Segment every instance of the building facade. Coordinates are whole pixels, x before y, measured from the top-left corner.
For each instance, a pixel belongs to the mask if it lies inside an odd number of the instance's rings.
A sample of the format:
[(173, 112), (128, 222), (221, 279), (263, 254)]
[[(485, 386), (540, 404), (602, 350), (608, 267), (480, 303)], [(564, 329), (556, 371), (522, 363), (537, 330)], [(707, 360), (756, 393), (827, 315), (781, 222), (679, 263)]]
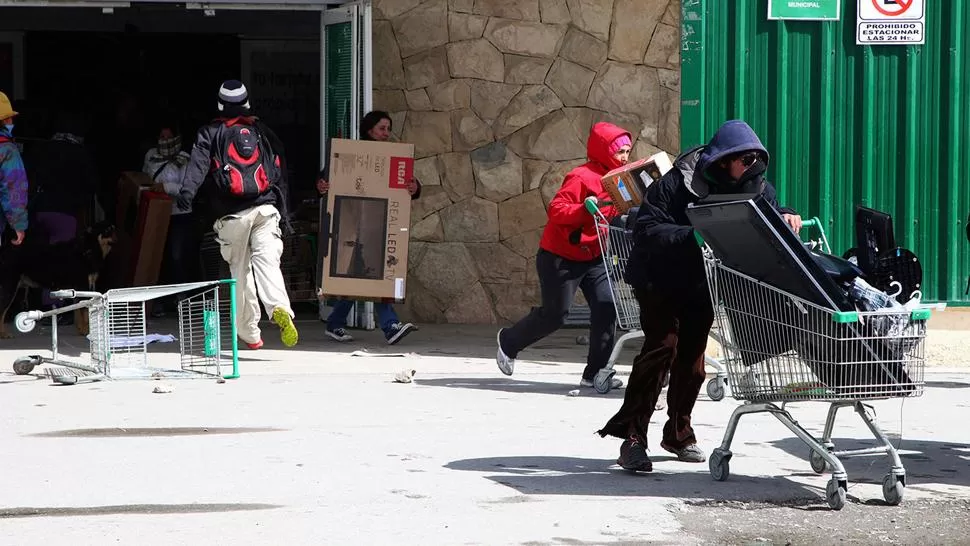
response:
[[(254, 107), (284, 138), (290, 162), (294, 211), (308, 227), (317, 219), (314, 183), (328, 138), (355, 136), (361, 115), (374, 107), (391, 113), (396, 138), (416, 145), (416, 172), (425, 189), (414, 204), (406, 304), (399, 306), (403, 317), (413, 321), (494, 324), (516, 320), (540, 301), (534, 263), (547, 205), (569, 170), (585, 161), (585, 142), (591, 124), (603, 120), (615, 122), (633, 133), (635, 158), (663, 151), (673, 155), (680, 149), (680, 0), (211, 0), (205, 3), (127, 0), (13, 0), (0, 8), (0, 81), (25, 113), (18, 127), (21, 137), (47, 138), (59, 105), (57, 78), (78, 82), (79, 101), (101, 120), (113, 120), (124, 96), (135, 100), (144, 116), (146, 146), (158, 131), (151, 116), (162, 109), (179, 113), (187, 141), (197, 125), (213, 116), (214, 93), (222, 79), (241, 78), (249, 85)], [(302, 249), (293, 263), (285, 261), (292, 297), (308, 304), (315, 302), (313, 271)], [(373, 328), (366, 304), (354, 324)], [(132, 150), (132, 158), (139, 160), (144, 151)]]
[(680, 1), (670, 0), (375, 0), (373, 7), (373, 107), (391, 112), (395, 136), (416, 146), (416, 174), (425, 186), (413, 209), (407, 303), (401, 309), (410, 321), (491, 324), (515, 321), (540, 302), (534, 261), (545, 220), (545, 209), (568, 171), (585, 161), (587, 135), (593, 122), (610, 120), (634, 134), (634, 157), (644, 157), (662, 150), (672, 155), (680, 149)]

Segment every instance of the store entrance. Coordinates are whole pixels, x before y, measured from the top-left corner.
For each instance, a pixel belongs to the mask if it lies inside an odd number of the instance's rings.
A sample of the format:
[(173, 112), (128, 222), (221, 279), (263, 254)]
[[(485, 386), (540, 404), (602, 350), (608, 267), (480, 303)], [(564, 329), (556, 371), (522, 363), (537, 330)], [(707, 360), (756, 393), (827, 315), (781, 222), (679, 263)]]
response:
[[(0, 8), (0, 38), (17, 40), (9, 49), (17, 54), (11, 89), (19, 113), (16, 134), (30, 173), (46, 143), (66, 127), (83, 135), (84, 146), (96, 165), (98, 191), (82, 214), (88, 224), (102, 217), (117, 224), (118, 181), (124, 171), (144, 171), (147, 152), (156, 146), (162, 127), (174, 129), (182, 135), (182, 149), (190, 153), (198, 129), (218, 116), (217, 91), (226, 79), (241, 79), (248, 87), (253, 111), (277, 133), (284, 145), (289, 177), (288, 207), (295, 224), (303, 226), (317, 219), (315, 183), (320, 165), (321, 103), (320, 12), (219, 10), (213, 15), (174, 7), (136, 6), (105, 12), (98, 8)], [(286, 270), (301, 270), (301, 277), (288, 282), (294, 295), (315, 302), (312, 255), (297, 260), (285, 257)], [(112, 263), (100, 279), (100, 290), (125, 285), (126, 256), (119, 250), (108, 257), (123, 261), (118, 268)], [(212, 228), (202, 199), (195, 204), (201, 237)], [(218, 251), (202, 266), (223, 265)], [(169, 264), (163, 264), (158, 284), (168, 282)]]

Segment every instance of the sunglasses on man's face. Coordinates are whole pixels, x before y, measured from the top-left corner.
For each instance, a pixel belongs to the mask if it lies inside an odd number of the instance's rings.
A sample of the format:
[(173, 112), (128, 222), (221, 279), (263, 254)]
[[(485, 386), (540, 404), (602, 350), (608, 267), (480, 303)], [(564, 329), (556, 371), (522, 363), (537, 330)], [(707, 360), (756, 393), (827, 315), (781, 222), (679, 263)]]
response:
[(745, 168), (749, 167), (758, 160), (758, 153), (749, 153), (740, 157), (739, 159), (741, 163)]

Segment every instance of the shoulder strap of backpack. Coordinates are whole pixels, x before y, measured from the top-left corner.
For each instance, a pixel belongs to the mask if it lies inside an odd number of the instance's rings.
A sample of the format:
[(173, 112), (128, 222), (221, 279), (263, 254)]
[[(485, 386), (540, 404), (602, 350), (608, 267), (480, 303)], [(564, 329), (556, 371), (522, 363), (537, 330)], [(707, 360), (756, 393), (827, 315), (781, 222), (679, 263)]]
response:
[(224, 121), (220, 120), (220, 122), (215, 126), (213, 135), (211, 141), (210, 155), (213, 159), (217, 159), (221, 162), (226, 161), (228, 142), (227, 127)]

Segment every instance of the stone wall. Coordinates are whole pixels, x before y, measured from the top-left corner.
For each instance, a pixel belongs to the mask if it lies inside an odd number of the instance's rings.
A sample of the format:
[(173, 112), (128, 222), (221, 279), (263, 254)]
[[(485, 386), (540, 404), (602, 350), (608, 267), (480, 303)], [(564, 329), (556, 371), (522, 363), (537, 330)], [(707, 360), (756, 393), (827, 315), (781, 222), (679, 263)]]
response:
[(413, 206), (407, 302), (400, 314), (414, 321), (493, 324), (517, 320), (539, 301), (534, 261), (547, 205), (568, 170), (584, 162), (586, 138), (592, 123), (603, 120), (619, 124), (635, 135), (634, 157), (646, 157), (661, 149), (673, 155), (679, 150), (680, 75), (679, 40), (680, 0), (374, 0), (374, 106), (392, 113), (395, 136), (416, 146), (416, 175), (424, 184), (422, 197)]

